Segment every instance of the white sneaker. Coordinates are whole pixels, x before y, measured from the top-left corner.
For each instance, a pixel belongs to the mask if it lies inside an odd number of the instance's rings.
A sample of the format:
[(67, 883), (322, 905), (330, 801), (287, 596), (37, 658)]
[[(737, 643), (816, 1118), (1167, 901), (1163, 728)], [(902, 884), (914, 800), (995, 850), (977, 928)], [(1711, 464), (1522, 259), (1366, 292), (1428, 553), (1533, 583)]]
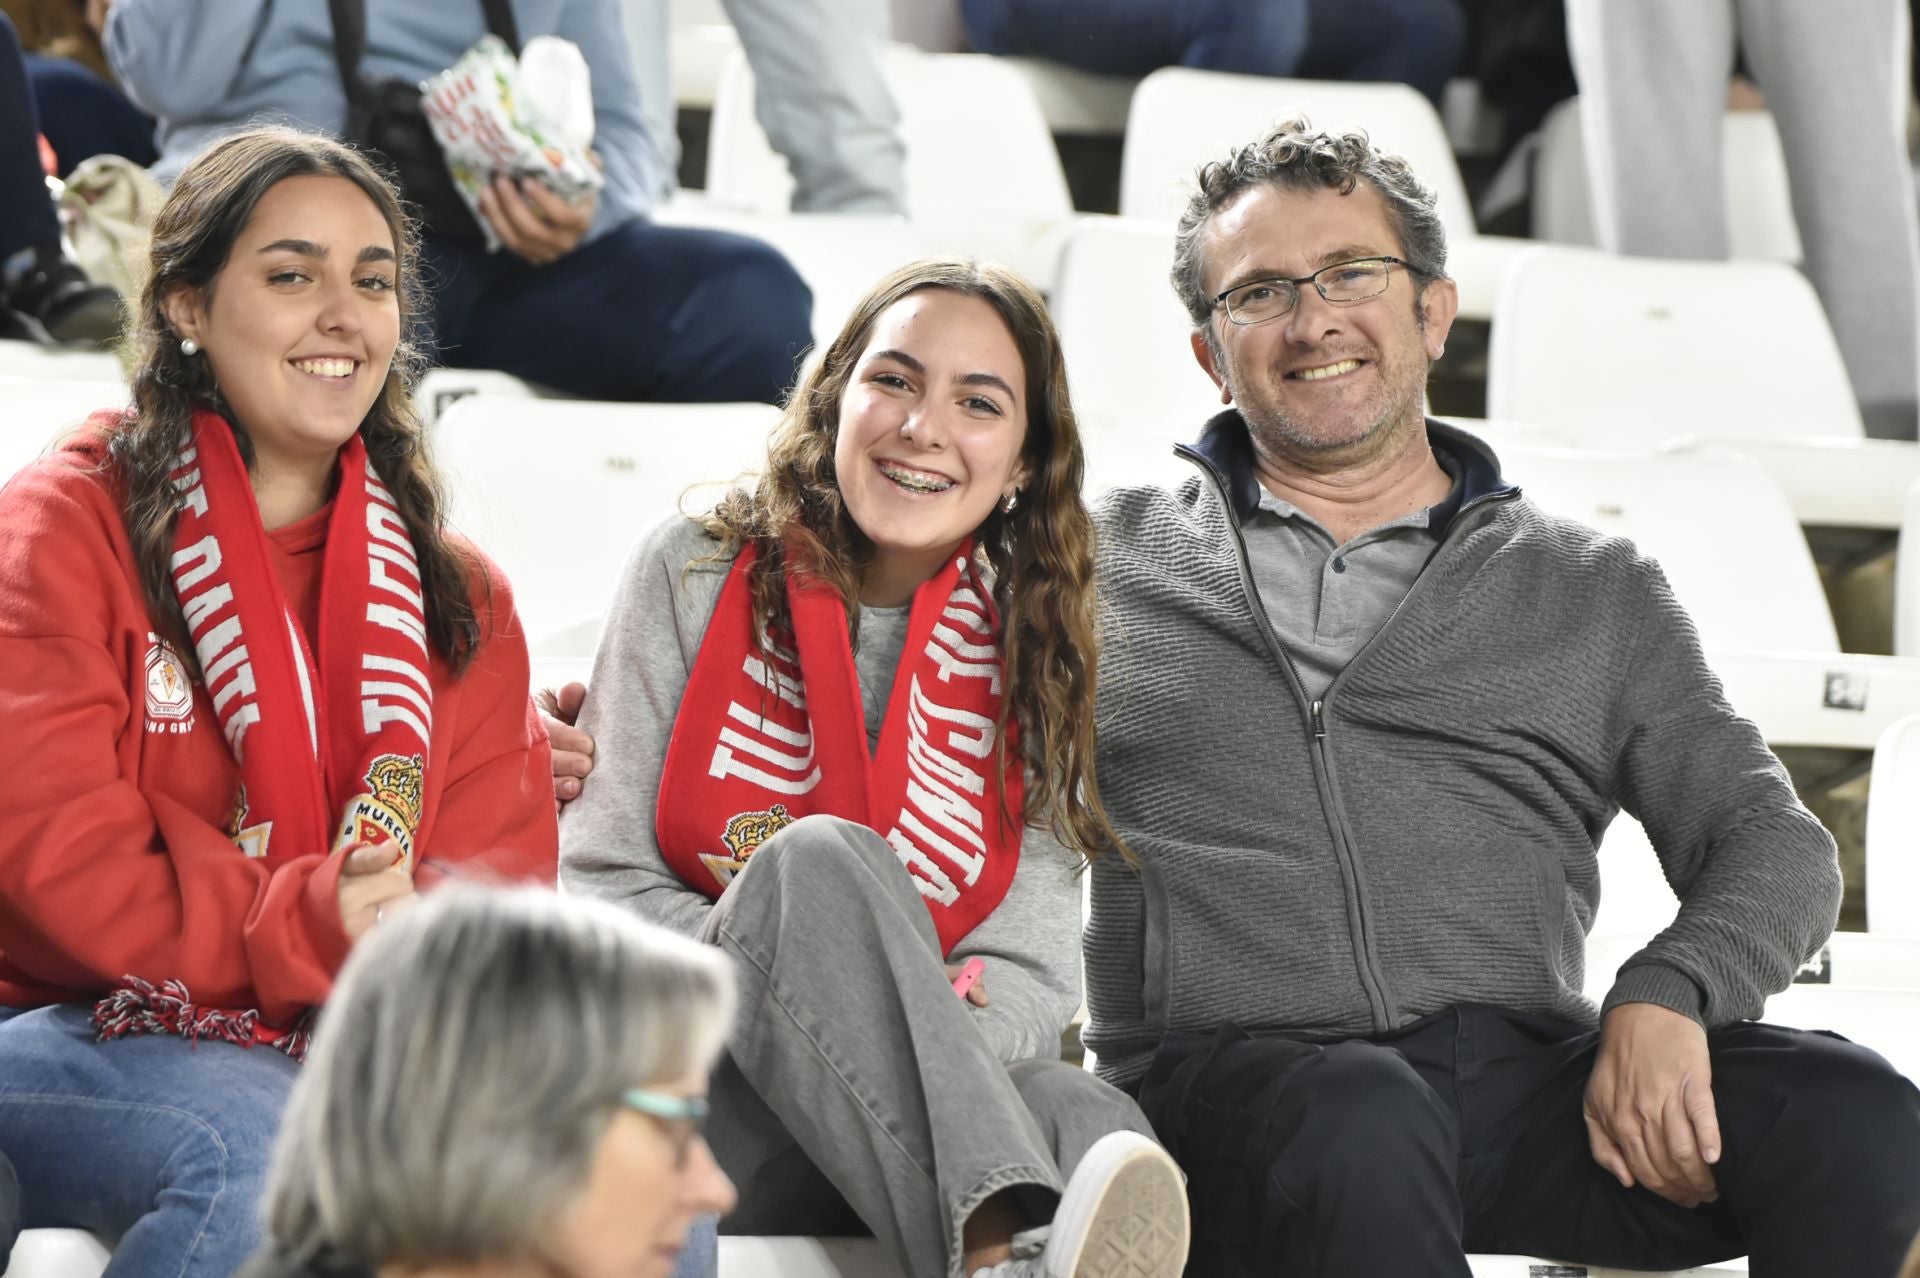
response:
[(1189, 1215), (1184, 1179), (1177, 1165), (1159, 1144), (1133, 1131), (1118, 1131), (1101, 1138), (1087, 1151), (1064, 1190), (1042, 1256), (1045, 1278), (1180, 1278), (1189, 1247)]

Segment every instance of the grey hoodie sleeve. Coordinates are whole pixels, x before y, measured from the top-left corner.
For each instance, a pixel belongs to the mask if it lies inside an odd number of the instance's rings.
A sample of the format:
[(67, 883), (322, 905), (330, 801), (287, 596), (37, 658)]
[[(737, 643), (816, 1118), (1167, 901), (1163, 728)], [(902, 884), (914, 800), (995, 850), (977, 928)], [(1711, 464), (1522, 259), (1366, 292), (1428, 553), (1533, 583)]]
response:
[(622, 574), (603, 632), (579, 726), (595, 738), (594, 768), (578, 797), (565, 808), (560, 827), (560, 878), (565, 889), (625, 904), (647, 920), (697, 936), (713, 906), (708, 898), (688, 887), (664, 861), (655, 838), (656, 798), (671, 733), (698, 648), (725, 579), (728, 563), (694, 563), (719, 549), (692, 520), (675, 513), (643, 537)]
[(1697, 634), (1656, 564), (1642, 558), (1646, 599), (1626, 692), (1617, 711), (1613, 791), (1621, 807), (1641, 819), (1681, 905), (1674, 922), (1624, 965), (1603, 1004), (1603, 1013), (1624, 1002), (1649, 1002), (1683, 1013), (1710, 1028), (1761, 1015), (1767, 996), (1785, 988), (1797, 966), (1818, 949), (1835, 924), (1842, 886), (1832, 837), (1798, 799), (1787, 774), (1754, 725), (1733, 711), (1701, 651)]
[(1060, 844), (1048, 829), (1030, 826), (1024, 832), (1019, 862), (1007, 895), (993, 912), (957, 943), (947, 962), (957, 965), (978, 956), (986, 963), (981, 979), (990, 1000), (989, 1006), (972, 1008), (974, 1021), (1002, 1062), (1060, 1057), (1061, 1036), (1081, 1003), (1079, 858)]

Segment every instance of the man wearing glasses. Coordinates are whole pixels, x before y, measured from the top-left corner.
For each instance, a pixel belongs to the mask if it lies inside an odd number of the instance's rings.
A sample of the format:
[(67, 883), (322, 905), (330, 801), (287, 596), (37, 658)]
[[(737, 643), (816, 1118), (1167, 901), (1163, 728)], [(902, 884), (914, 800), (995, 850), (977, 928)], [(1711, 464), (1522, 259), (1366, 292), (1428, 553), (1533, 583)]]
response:
[[(1841, 890), (1833, 846), (1753, 727), (1731, 711), (1658, 567), (1624, 542), (1539, 511), (1505, 480), (1482, 442), (1423, 416), (1427, 365), (1441, 353), (1458, 305), (1431, 192), (1362, 135), (1315, 133), (1297, 119), (1203, 171), (1179, 232), (1172, 280), (1194, 323), (1193, 350), (1229, 405), (1184, 452), (1199, 472), (1176, 490), (1122, 489), (1102, 508), (1101, 573), (1112, 638), (1102, 653), (1101, 792), (1141, 865), (1095, 863), (1086, 951), (1090, 1046), (1106, 1079), (1133, 1091), (1191, 1180), (1194, 1274), (1466, 1276), (1468, 1250), (1665, 1270), (1749, 1254), (1755, 1274), (1891, 1274), (1920, 1224), (1920, 1094), (1875, 1054), (1833, 1038), (1748, 1023), (1831, 931)], [(1624, 966), (1598, 1012), (1581, 994), (1584, 933), (1599, 898), (1595, 842), (1621, 808), (1643, 820), (1682, 903), (1675, 923)]]

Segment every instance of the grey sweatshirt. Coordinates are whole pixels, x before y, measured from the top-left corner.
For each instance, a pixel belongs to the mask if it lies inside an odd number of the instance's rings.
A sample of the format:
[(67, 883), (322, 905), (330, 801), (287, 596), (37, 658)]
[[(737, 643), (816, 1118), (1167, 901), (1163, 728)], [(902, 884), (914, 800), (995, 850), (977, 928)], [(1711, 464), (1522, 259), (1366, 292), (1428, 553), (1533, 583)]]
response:
[[(689, 935), (699, 934), (713, 903), (683, 882), (666, 863), (655, 841), (656, 798), (673, 724), (729, 566), (725, 561), (696, 563), (719, 548), (694, 522), (676, 513), (643, 537), (621, 577), (596, 659), (581, 726), (596, 738), (595, 770), (561, 821), (560, 877), (566, 888), (629, 905), (643, 917)], [(1026, 828), (1017, 870), (1002, 904), (957, 945), (949, 962), (981, 956), (990, 1006), (972, 1009), (973, 1019), (1002, 1062), (1059, 1056), (1060, 1037), (1081, 1002), (1077, 859), (1042, 828)], [(877, 738), (906, 632), (908, 609), (863, 609), (855, 655), (870, 743)]]
[(1144, 865), (1138, 874), (1111, 858), (1095, 863), (1085, 955), (1091, 1019), (1085, 1037), (1110, 1082), (1140, 1078), (1165, 1034), (1236, 1024), (1249, 1030), (1333, 1037), (1373, 1036), (1448, 1006), (1480, 1002), (1592, 1024), (1596, 1009), (1581, 995), (1585, 936), (1600, 895), (1595, 845), (1619, 809), (1640, 817), (1682, 904), (1675, 921), (1624, 966), (1605, 1003), (1656, 1002), (1712, 1026), (1754, 1016), (1832, 929), (1841, 887), (1831, 837), (1803, 806), (1755, 727), (1732, 712), (1658, 566), (1627, 542), (1543, 513), (1500, 479), (1491, 452), (1464, 433), (1430, 422), (1430, 439), (1460, 467), (1459, 495), (1435, 514), (1441, 544), (1405, 599), (1317, 702), (1308, 702), (1252, 583), (1241, 531), (1258, 498), (1245, 426), (1232, 411), (1216, 418), (1190, 456), (1201, 472), (1175, 490), (1119, 490), (1098, 511), (1106, 628), (1099, 709), (1101, 783), (1110, 814)]

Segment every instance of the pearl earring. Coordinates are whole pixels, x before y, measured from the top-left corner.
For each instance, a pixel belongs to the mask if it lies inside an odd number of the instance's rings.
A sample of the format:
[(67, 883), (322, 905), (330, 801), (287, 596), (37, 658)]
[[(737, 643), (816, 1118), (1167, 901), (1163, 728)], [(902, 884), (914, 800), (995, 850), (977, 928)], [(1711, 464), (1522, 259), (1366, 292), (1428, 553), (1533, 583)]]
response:
[(1006, 496), (1001, 509), (1004, 515), (1011, 515), (1018, 505), (1019, 490), (1015, 489)]
[(183, 338), (179, 344), (179, 349), (184, 356), (191, 357), (199, 353), (200, 345), (196, 340), (191, 338)]

